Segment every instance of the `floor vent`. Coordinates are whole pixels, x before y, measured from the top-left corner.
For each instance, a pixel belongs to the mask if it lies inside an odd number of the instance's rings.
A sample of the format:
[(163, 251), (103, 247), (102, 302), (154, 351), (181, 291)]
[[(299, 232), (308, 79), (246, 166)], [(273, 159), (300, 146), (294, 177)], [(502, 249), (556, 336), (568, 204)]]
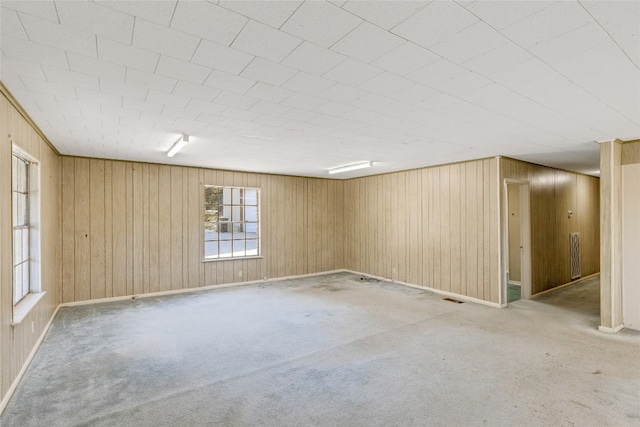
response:
[(459, 304), (463, 303), (463, 301), (457, 300), (453, 298), (447, 297), (448, 298), (443, 298), (443, 300), (456, 303)]
[(571, 269), (571, 280), (576, 279), (581, 277), (580, 254), (580, 233), (570, 233), (570, 247)]

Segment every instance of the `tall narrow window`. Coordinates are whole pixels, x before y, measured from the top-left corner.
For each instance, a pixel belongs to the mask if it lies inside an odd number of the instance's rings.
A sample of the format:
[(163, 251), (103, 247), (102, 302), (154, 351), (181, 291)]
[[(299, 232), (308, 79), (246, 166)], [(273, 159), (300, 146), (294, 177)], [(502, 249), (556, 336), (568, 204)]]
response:
[(13, 233), (13, 301), (15, 305), (23, 300), (29, 293), (35, 290), (32, 286), (33, 280), (37, 275), (32, 274), (32, 263), (33, 259), (32, 248), (34, 240), (31, 235), (33, 231), (33, 216), (38, 206), (32, 206), (37, 202), (34, 198), (32, 192), (33, 183), (32, 162), (24, 156), (14, 150), (12, 157), (12, 189)]
[(223, 259), (258, 256), (259, 252), (259, 188), (250, 188), (213, 186), (205, 186), (204, 236), (204, 259)]

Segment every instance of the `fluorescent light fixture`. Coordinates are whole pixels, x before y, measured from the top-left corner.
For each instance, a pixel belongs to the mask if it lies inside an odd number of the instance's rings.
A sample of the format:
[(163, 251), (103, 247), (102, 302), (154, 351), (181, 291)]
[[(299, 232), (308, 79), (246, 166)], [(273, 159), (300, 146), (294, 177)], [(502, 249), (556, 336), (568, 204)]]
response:
[(187, 135), (183, 135), (179, 140), (174, 143), (167, 153), (167, 157), (172, 157), (184, 147), (189, 141), (189, 136)]
[(373, 166), (373, 162), (371, 161), (367, 161), (363, 162), (355, 163), (351, 164), (337, 167), (329, 169), (328, 172), (330, 174), (334, 174), (361, 169)]

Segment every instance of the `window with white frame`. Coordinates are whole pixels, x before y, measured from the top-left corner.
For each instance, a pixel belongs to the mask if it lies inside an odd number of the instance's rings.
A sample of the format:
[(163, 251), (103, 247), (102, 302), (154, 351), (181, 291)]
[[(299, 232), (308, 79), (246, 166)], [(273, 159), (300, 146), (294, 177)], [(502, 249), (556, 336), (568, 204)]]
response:
[(215, 186), (205, 186), (204, 193), (205, 204), (204, 219), (204, 259), (209, 260), (259, 256), (259, 189), (255, 188)]
[(12, 213), (13, 235), (13, 302), (15, 306), (22, 301), (31, 293), (40, 292), (39, 255), (39, 230), (38, 163), (29, 155), (14, 147), (12, 154)]

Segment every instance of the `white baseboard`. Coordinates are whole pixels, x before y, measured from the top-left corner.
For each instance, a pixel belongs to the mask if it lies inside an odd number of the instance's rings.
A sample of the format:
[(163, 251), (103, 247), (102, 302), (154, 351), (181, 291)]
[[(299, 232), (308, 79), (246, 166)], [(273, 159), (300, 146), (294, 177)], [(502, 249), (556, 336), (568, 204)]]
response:
[(34, 357), (45, 337), (61, 305), (57, 306), (52, 315), (35, 344), (33, 348), (29, 354), (20, 371), (14, 380), (0, 403), (0, 413), (1, 415), (11, 398), (23, 376)]
[(622, 324), (614, 328), (607, 327), (603, 326), (599, 326), (599, 331), (607, 333), (611, 333), (614, 334), (618, 332), (624, 328), (624, 325)]
[(426, 290), (432, 292), (445, 296), (454, 298), (460, 300), (466, 301), (489, 306), (496, 308), (501, 308), (500, 304), (487, 301), (472, 297), (466, 296), (437, 289), (425, 286), (422, 286), (406, 282), (391, 279), (383, 277), (355, 271), (347, 269), (343, 269), (342, 271), (373, 278), (383, 281), (387, 281), (405, 286), (422, 290)]
[(600, 274), (599, 272), (590, 275), (558, 286), (541, 292), (535, 294), (531, 296), (531, 299), (534, 299), (540, 296), (559, 290), (572, 285), (578, 284)]

